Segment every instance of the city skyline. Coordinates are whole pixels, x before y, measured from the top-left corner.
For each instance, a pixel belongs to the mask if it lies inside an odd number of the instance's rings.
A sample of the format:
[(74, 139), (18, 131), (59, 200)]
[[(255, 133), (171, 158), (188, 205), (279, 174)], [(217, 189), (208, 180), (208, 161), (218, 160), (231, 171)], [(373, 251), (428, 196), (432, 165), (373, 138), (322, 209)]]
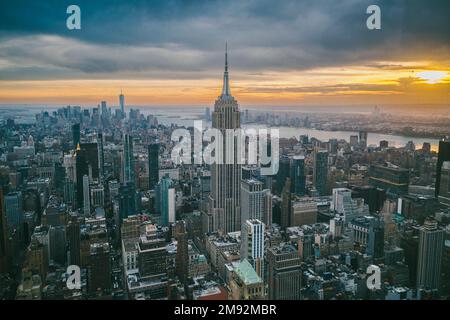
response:
[[(65, 26), (65, 1), (53, 5), (43, 2), (21, 1), (19, 5), (6, 4), (0, 16), (0, 103), (97, 104), (99, 95), (115, 105), (121, 89), (127, 96), (127, 105), (208, 105), (217, 95), (220, 53), (226, 40), (232, 55), (234, 93), (243, 105), (258, 106), (279, 105), (283, 106), (398, 105), (422, 104), (424, 108), (433, 109), (433, 105), (449, 105), (450, 42), (445, 33), (450, 27), (445, 15), (447, 2), (432, 1), (426, 5), (417, 1), (400, 4), (382, 1), (375, 1), (382, 9), (382, 30), (368, 30), (365, 25), (369, 1), (345, 1), (335, 5), (320, 0), (313, 3), (290, 1), (275, 4), (258, 1), (236, 2), (211, 1), (207, 3), (178, 1), (149, 4), (141, 1), (130, 3), (117, 1), (109, 7), (100, 1), (95, 4), (79, 0), (82, 16), (82, 30), (68, 30)], [(426, 18), (432, 17), (433, 23), (425, 24), (415, 16), (419, 13)], [(34, 11), (33, 19), (23, 12), (23, 6)]]
[[(155, 300), (154, 304), (174, 305), (167, 315), (273, 315), (285, 317), (285, 305), (277, 300), (302, 300), (290, 304), (295, 308), (314, 300), (450, 300), (450, 134), (449, 121), (450, 73), (449, 2), (346, 0), (340, 1), (198, 0), (132, 1), (118, 0), (40, 1), (18, 0), (2, 5), (0, 21), (0, 300)], [(220, 300), (219, 304), (200, 305), (202, 300)]]

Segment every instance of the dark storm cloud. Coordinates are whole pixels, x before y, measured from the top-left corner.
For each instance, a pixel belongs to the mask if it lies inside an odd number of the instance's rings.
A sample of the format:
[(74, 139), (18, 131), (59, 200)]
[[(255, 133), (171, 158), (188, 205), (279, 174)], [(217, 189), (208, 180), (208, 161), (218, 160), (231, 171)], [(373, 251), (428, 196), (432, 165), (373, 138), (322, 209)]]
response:
[[(43, 78), (60, 77), (67, 71), (66, 77), (94, 77), (98, 74), (108, 77), (126, 74), (139, 74), (164, 76), (165, 72), (169, 75), (176, 71), (191, 72), (191, 77), (202, 77), (211, 70), (219, 70), (222, 65), (224, 41), (228, 40), (230, 44), (230, 59), (233, 67), (247, 72), (278, 70), (302, 70), (316, 67), (335, 66), (385, 60), (404, 60), (421, 58), (426, 53), (428, 59), (449, 60), (450, 1), (407, 1), (345, 0), (341, 1), (259, 0), (238, 1), (228, 0), (189, 1), (171, 0), (158, 1), (80, 0), (36, 1), (3, 1), (0, 13), (0, 71), (5, 64), (11, 79), (28, 77), (23, 68), (29, 68), (29, 77), (39, 77), (39, 71)], [(366, 27), (366, 7), (371, 4), (379, 4), (382, 12), (382, 31), (369, 31)], [(66, 7), (71, 4), (78, 4), (81, 8), (82, 30), (70, 31), (66, 29)]]

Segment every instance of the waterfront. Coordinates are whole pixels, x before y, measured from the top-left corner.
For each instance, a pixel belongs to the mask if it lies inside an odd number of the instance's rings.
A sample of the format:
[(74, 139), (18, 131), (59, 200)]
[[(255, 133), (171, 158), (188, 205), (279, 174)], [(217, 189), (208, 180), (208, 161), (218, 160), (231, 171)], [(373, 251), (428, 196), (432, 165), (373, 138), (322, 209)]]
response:
[[(159, 123), (166, 125), (174, 124), (180, 126), (193, 126), (195, 120), (199, 120), (203, 119), (204, 113), (204, 108), (194, 107), (172, 107), (168, 108), (162, 107), (141, 107), (137, 106), (131, 108), (139, 108), (143, 115), (147, 115), (152, 114), (158, 118)], [(351, 135), (357, 135), (359, 132), (351, 131), (335, 131), (319, 130), (312, 128), (302, 128), (282, 126), (273, 128), (280, 128), (280, 137), (285, 138), (299, 137), (301, 135), (307, 135), (325, 141), (335, 138), (338, 139), (344, 139), (348, 142)], [(45, 109), (50, 112), (57, 110), (60, 106), (17, 105), (16, 105), (0, 105), (1, 113), (1, 119), (12, 117), (19, 123), (35, 123), (35, 114)], [(368, 133), (368, 145), (379, 145), (380, 141), (385, 140), (389, 142), (389, 146), (396, 147), (404, 147), (409, 141), (413, 141), (417, 148), (421, 148), (423, 143), (427, 142), (431, 144), (431, 149), (437, 152), (438, 146), (438, 139), (414, 137), (375, 133)], [(266, 127), (262, 124), (256, 124), (251, 123), (243, 125), (243, 127), (262, 128)], [(203, 127), (207, 127), (211, 124), (206, 122)]]

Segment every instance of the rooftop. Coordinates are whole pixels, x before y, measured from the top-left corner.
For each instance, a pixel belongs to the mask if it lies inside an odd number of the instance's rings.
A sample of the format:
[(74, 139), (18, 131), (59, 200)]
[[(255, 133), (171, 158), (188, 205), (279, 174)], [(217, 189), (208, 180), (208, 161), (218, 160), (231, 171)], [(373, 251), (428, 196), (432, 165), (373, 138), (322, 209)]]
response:
[(261, 283), (262, 281), (252, 266), (248, 261), (247, 259), (243, 259), (238, 266), (235, 271), (236, 273), (243, 282), (247, 285)]

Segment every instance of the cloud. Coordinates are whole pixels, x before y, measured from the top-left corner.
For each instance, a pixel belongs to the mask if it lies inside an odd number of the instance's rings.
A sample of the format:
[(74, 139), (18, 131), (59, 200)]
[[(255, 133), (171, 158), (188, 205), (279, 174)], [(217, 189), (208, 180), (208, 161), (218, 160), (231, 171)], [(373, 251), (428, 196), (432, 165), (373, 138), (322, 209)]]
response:
[[(396, 80), (389, 83), (382, 84), (370, 83), (345, 83), (309, 86), (308, 85), (300, 86), (263, 86), (242, 88), (240, 92), (243, 93), (268, 93), (272, 94), (295, 93), (310, 95), (323, 95), (346, 94), (369, 94), (373, 93), (380, 94), (400, 94), (423, 93), (424, 86), (427, 86), (426, 81), (417, 77), (401, 77)], [(432, 90), (434, 94), (438, 93), (442, 94), (448, 91), (446, 83), (439, 83), (427, 88), (429, 93)]]
[(364, 93), (371, 92), (380, 92), (392, 94), (393, 93), (400, 93), (401, 91), (400, 87), (395, 84), (373, 84), (353, 83), (351, 84), (321, 85), (322, 86), (302, 86), (280, 87), (258, 87), (248, 88), (244, 90), (245, 92), (260, 93), (296, 93), (319, 94), (333, 94), (339, 92), (341, 93), (346, 92), (350, 92), (354, 93), (360, 92)]
[[(450, 41), (448, 37), (450, 1), (404, 1), (346, 0), (342, 1), (256, 0), (241, 1), (235, 0), (184, 1), (178, 0), (152, 1), (99, 0), (95, 1), (77, 0), (82, 12), (82, 30), (70, 31), (65, 28), (66, 8), (72, 1), (34, 1), (18, 0), (4, 3), (0, 15), (0, 57), (5, 63), (0, 66), (1, 79), (102, 78), (124, 77), (129, 78), (175, 78), (205, 78), (214, 76), (222, 69), (224, 41), (229, 41), (231, 70), (239, 70), (247, 73), (312, 69), (320, 67), (360, 64), (373, 65), (373, 61), (411, 61), (424, 58), (449, 64)], [(370, 31), (365, 27), (366, 9), (369, 4), (379, 4), (382, 11), (382, 30)]]

